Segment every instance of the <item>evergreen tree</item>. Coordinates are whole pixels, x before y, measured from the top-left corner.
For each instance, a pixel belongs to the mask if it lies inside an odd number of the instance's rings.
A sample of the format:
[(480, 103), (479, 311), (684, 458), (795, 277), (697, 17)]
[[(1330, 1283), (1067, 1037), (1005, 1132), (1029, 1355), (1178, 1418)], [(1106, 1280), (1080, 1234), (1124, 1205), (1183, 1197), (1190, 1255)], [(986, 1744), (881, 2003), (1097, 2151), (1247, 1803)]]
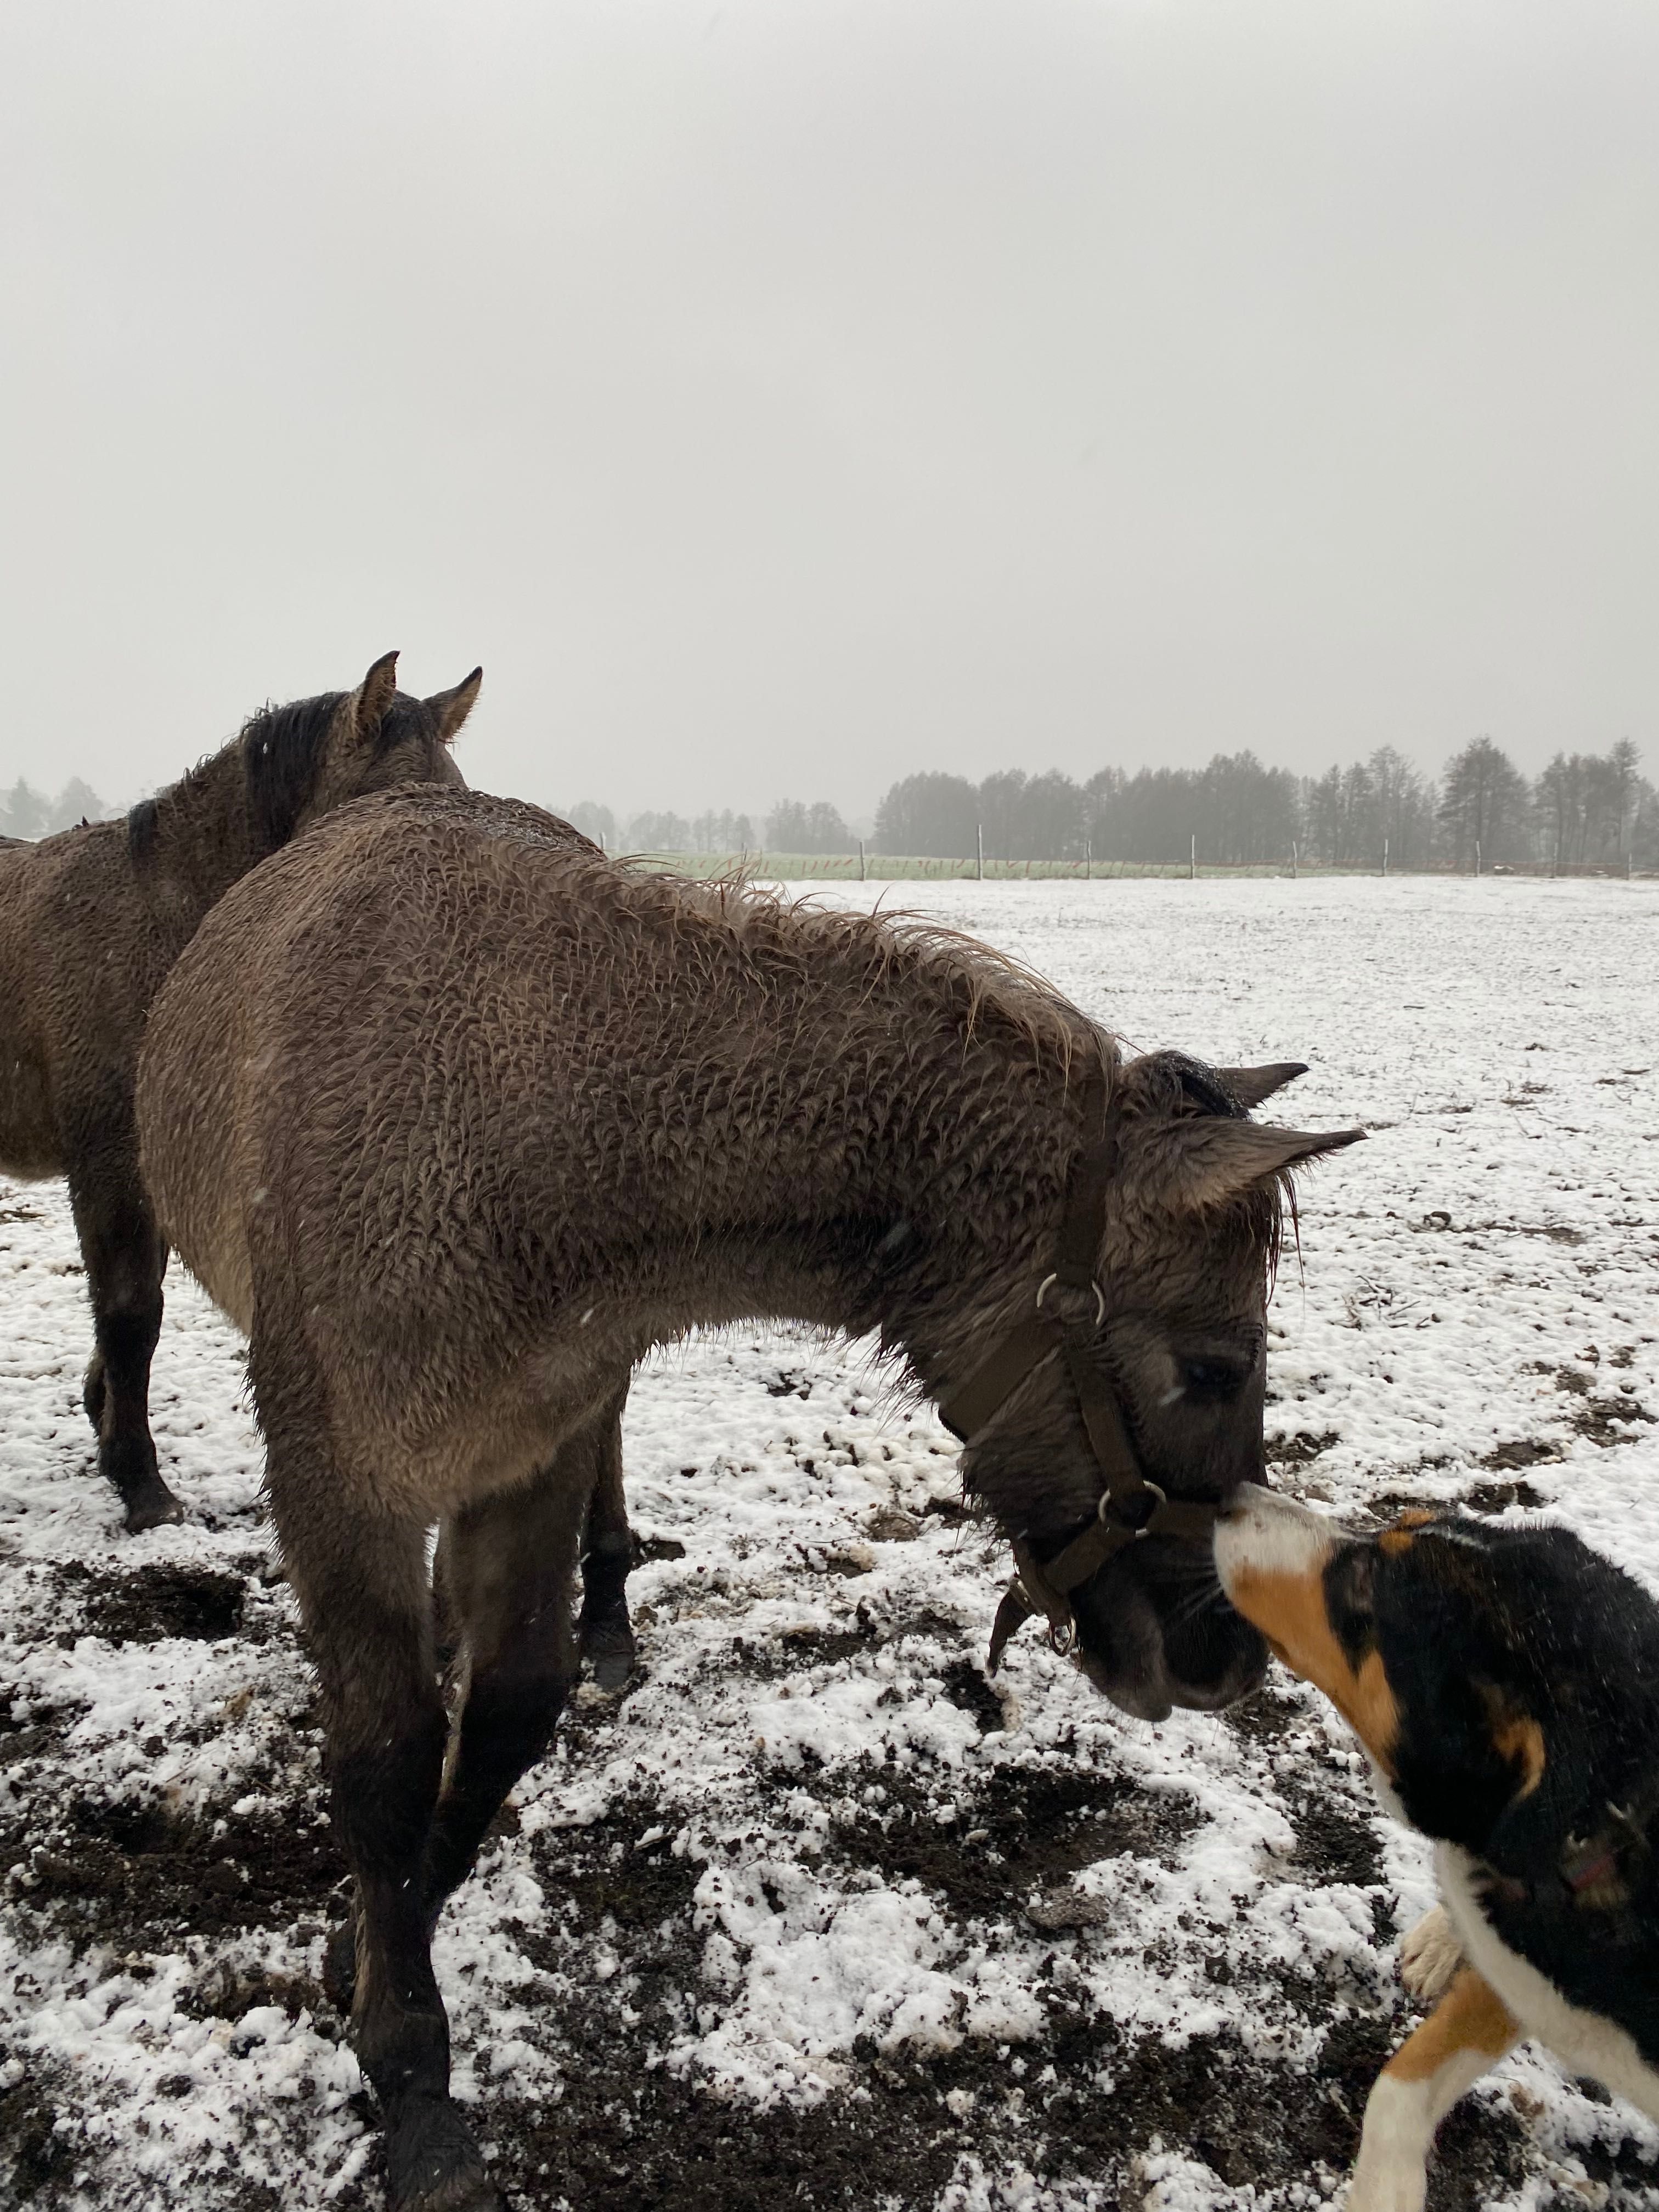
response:
[(5, 798), (3, 810), (0, 810), (0, 833), (15, 838), (34, 839), (46, 834), (50, 811), (48, 802), (20, 777)]
[(1438, 815), (1449, 841), (1453, 866), (1460, 870), (1474, 863), (1477, 845), (1483, 866), (1530, 858), (1527, 836), (1530, 795), (1527, 785), (1509, 758), (1489, 737), (1481, 736), (1462, 749), (1447, 766)]

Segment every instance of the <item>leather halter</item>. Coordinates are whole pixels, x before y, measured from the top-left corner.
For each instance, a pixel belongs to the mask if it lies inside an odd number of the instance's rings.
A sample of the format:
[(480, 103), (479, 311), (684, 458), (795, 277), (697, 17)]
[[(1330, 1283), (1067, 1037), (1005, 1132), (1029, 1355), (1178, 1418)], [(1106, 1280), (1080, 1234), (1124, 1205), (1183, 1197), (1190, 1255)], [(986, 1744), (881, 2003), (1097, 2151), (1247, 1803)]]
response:
[[(1083, 1127), (1099, 1127), (1100, 1135), (1073, 1156), (1054, 1267), (1037, 1288), (1033, 1310), (1012, 1328), (939, 1410), (941, 1421), (967, 1447), (1012, 1393), (1045, 1359), (1058, 1352), (1066, 1364), (1104, 1486), (1094, 1516), (1052, 1559), (1039, 1561), (1026, 1538), (1012, 1540), (1018, 1571), (1000, 1604), (991, 1641), (988, 1668), (994, 1673), (1009, 1638), (1039, 1610), (1048, 1616), (1052, 1647), (1062, 1653), (1072, 1650), (1078, 1632), (1070, 1595), (1130, 1545), (1150, 1535), (1207, 1543), (1220, 1510), (1217, 1504), (1170, 1499), (1162, 1487), (1144, 1476), (1129, 1439), (1116, 1394), (1102, 1377), (1092, 1340), (1106, 1314), (1106, 1302), (1095, 1273), (1104, 1229), (1109, 1190), (1119, 1165), (1121, 1105), (1097, 1065), (1085, 1080), (1083, 1100)], [(1043, 1303), (1054, 1285), (1094, 1295), (1092, 1326), (1079, 1333)]]

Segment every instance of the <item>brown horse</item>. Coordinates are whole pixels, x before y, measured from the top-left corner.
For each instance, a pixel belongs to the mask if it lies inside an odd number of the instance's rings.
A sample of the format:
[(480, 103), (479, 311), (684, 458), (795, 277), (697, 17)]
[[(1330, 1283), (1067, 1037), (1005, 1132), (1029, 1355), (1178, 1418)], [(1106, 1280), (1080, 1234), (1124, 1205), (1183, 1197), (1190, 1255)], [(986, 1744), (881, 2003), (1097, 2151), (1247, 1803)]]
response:
[(124, 820), (84, 826), (0, 852), (0, 1171), (28, 1179), (67, 1176), (93, 1311), (95, 1346), (83, 1400), (99, 1437), (99, 1467), (121, 1495), (129, 1531), (179, 1518), (181, 1508), (159, 1473), (147, 1417), (149, 1371), (161, 1324), (166, 1248), (139, 1179), (131, 1100), (139, 1044), (155, 994), (216, 899), (297, 830), (343, 799), (406, 782), (463, 783), (448, 750), (477, 695), (483, 672), (424, 702), (397, 691), (395, 653), (377, 660), (356, 691), (331, 693), (256, 714), (233, 741)]
[[(499, 2205), (474, 2142), (448, 2098), (448, 2027), (428, 1957), (432, 1926), (508, 1790), (549, 1743), (574, 1670), (568, 1596), (584, 1507), (633, 1364), (691, 1328), (763, 1316), (871, 1333), (920, 1390), (949, 1401), (1022, 1327), (1054, 1258), (1096, 1103), (1109, 1096), (1115, 1140), (1089, 1286), (1045, 1285), (1067, 1353), (1031, 1361), (966, 1454), (965, 1480), (1032, 1559), (1048, 1563), (1095, 1519), (1103, 1491), (1078, 1361), (1112, 1392), (1146, 1476), (1172, 1500), (1211, 1499), (1261, 1477), (1265, 1301), (1287, 1171), (1351, 1138), (1258, 1127), (1243, 1109), (1296, 1069), (1242, 1072), (1233, 1083), (1168, 1053), (1123, 1063), (1113, 1040), (1035, 980), (947, 933), (640, 873), (605, 862), (536, 810), (470, 793), (411, 791), (345, 807), (229, 894), (210, 916), (155, 1005), (137, 1086), (143, 1162), (166, 1232), (221, 1305), (246, 1330), (273, 1513), (325, 1691), (335, 1817), (357, 1881), (354, 2043), (386, 2116), (391, 2201), (402, 2212)], [(1132, 1711), (1224, 1705), (1261, 1680), (1266, 1652), (1256, 1633), (1224, 1607), (1193, 1607), (1193, 1558), (1160, 1535), (1127, 1544), (1072, 1597), (1092, 1677)], [(437, 1681), (423, 1539), (437, 1520), (440, 1607), (458, 1641), (451, 1720)]]

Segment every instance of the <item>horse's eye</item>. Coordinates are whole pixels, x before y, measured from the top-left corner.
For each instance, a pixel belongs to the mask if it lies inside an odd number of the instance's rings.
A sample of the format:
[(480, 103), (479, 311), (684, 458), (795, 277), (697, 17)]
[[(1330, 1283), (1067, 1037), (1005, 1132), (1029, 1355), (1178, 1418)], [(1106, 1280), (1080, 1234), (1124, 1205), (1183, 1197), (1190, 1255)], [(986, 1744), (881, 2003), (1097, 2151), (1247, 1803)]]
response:
[(1250, 1366), (1239, 1361), (1213, 1358), (1184, 1358), (1179, 1362), (1184, 1391), (1189, 1397), (1203, 1401), (1223, 1401), (1239, 1395), (1250, 1373)]

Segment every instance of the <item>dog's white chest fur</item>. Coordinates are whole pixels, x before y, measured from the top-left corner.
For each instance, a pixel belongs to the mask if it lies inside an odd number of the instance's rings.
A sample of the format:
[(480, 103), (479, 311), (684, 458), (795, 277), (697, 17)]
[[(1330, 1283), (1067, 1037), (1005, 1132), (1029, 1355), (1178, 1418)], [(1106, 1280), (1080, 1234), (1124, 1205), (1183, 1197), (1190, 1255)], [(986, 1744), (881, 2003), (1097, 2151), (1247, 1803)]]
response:
[(1541, 1972), (1502, 1942), (1480, 1906), (1477, 1863), (1457, 1845), (1443, 1843), (1436, 1845), (1436, 1869), (1442, 1900), (1468, 1960), (1528, 2034), (1537, 2039), (1572, 2070), (1595, 2078), (1653, 2118), (1659, 2118), (1659, 2072), (1644, 2062), (1630, 2034), (1608, 2019), (1571, 2004)]

